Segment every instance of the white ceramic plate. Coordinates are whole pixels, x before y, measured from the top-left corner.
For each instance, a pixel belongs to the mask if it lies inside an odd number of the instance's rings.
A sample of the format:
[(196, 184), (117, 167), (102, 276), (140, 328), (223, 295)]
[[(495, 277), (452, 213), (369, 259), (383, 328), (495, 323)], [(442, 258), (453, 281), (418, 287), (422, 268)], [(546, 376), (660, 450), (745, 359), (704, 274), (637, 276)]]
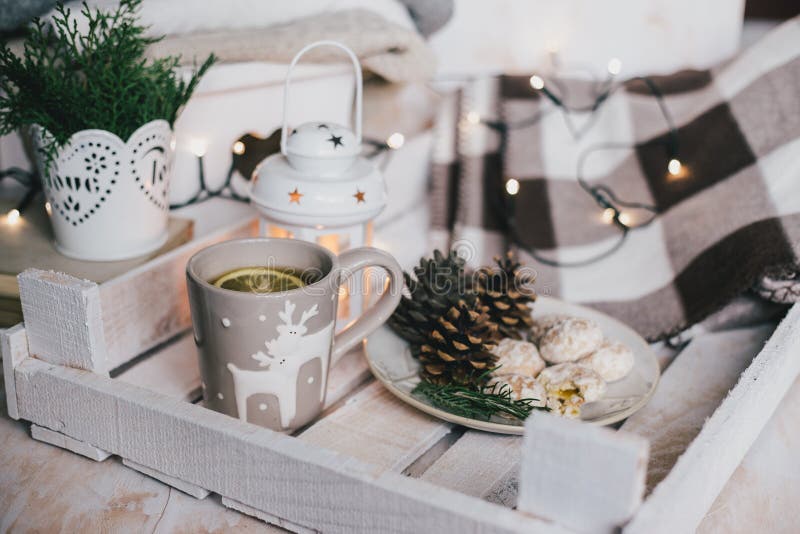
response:
[[(538, 297), (533, 314), (534, 318), (552, 313), (588, 318), (599, 324), (606, 337), (624, 343), (634, 351), (635, 361), (632, 371), (623, 379), (608, 383), (607, 392), (603, 399), (582, 406), (581, 419), (587, 422), (600, 425), (609, 425), (627, 418), (646, 404), (652, 395), (660, 377), (660, 369), (655, 355), (646, 341), (628, 326), (600, 312), (581, 306), (546, 297)], [(369, 336), (365, 342), (366, 357), (373, 374), (397, 397), (420, 410), (441, 419), (475, 429), (507, 434), (523, 434), (523, 424), (496, 417), (488, 421), (467, 418), (444, 411), (428, 403), (426, 399), (410, 394), (419, 381), (418, 373), (419, 363), (412, 356), (407, 342), (395, 334), (388, 326), (384, 325)]]

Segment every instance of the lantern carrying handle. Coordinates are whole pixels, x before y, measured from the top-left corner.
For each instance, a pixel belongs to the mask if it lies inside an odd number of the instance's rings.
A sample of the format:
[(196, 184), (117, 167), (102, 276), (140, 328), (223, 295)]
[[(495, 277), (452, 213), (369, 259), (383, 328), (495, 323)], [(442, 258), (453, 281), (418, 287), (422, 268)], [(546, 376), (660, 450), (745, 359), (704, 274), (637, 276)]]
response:
[(351, 49), (339, 42), (330, 40), (320, 40), (307, 45), (300, 50), (295, 56), (291, 62), (288, 69), (284, 86), (283, 111), (283, 117), (281, 133), (281, 151), (283, 155), (287, 155), (286, 145), (288, 128), (287, 119), (289, 103), (289, 91), (292, 72), (294, 68), (302, 56), (310, 50), (322, 46), (330, 46), (338, 48), (342, 50), (347, 54), (351, 61), (353, 66), (355, 79), (355, 107), (354, 128), (357, 143), (360, 145), (362, 138), (362, 70), (358, 59)]

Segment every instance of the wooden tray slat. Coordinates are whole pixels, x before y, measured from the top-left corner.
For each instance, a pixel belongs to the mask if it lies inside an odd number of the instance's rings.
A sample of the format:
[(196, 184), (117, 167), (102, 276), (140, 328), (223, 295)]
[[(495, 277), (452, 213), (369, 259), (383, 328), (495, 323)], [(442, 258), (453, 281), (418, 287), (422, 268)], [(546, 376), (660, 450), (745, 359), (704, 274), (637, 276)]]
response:
[(521, 458), (522, 436), (502, 436), (474, 430), (469, 430), (427, 470), (422, 474), (420, 478), (438, 485), (509, 507), (515, 507), (518, 490), (518, 475)]
[(186, 333), (154, 354), (139, 362), (117, 376), (115, 380), (133, 384), (169, 397), (189, 401), (196, 399), (200, 393), (201, 382), (199, 372), (196, 347), (191, 333)]
[(342, 407), (315, 423), (299, 436), (300, 440), (342, 453), (377, 467), (381, 471), (401, 471), (450, 431), (450, 425), (413, 409), (395, 397), (378, 382), (374, 380), (370, 385), (349, 398)]
[(361, 347), (357, 347), (343, 355), (339, 360), (332, 362), (328, 380), (327, 394), (326, 394), (324, 410), (329, 410), (332, 406), (341, 401), (359, 385), (369, 379), (371, 375)]
[(648, 494), (669, 473), (678, 459), (701, 430), (705, 422), (714, 412), (774, 330), (771, 325), (746, 329), (739, 329), (734, 331), (699, 335), (681, 352), (665, 372), (653, 397), (644, 408), (632, 416), (622, 425), (621, 430), (634, 433), (648, 439), (651, 445), (651, 449), (647, 475), (647, 490)]

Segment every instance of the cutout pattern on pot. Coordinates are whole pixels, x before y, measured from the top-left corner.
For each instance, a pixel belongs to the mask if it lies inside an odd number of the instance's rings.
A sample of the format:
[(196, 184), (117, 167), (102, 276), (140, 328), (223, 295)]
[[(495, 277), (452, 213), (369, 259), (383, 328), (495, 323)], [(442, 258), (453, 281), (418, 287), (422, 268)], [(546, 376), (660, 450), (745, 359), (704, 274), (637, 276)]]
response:
[(71, 173), (54, 173), (45, 180), (45, 188), (53, 210), (74, 226), (84, 223), (101, 208), (111, 194), (119, 176), (120, 162), (119, 148), (109, 143), (76, 139), (65, 153), (59, 159), (56, 169), (70, 169)]
[(133, 176), (139, 188), (151, 202), (161, 210), (168, 211), (168, 178), (172, 159), (170, 155), (170, 132), (165, 130), (156, 123), (151, 126), (140, 129), (128, 142), (130, 149), (130, 164)]
[[(53, 209), (51, 217), (76, 227), (90, 220), (109, 199), (112, 194), (124, 196), (124, 201), (128, 207), (140, 205), (153, 205), (165, 214), (168, 210), (168, 183), (173, 151), (172, 132), (165, 120), (155, 120), (141, 127), (125, 142), (113, 133), (102, 130), (84, 130), (74, 134), (67, 145), (60, 149), (56, 158), (47, 168), (41, 152), (37, 151), (37, 164), (42, 173), (44, 190)], [(35, 128), (33, 132), (37, 145), (41, 147), (49, 134), (41, 128)], [(136, 192), (144, 193), (140, 198)], [(138, 196), (132, 199), (131, 194)]]

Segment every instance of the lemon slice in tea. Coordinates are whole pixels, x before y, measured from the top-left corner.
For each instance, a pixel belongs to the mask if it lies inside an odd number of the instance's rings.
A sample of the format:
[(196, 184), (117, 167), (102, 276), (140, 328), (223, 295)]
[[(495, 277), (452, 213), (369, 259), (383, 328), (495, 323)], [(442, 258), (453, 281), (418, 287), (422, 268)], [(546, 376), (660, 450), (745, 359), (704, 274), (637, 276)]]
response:
[(287, 270), (283, 270), (279, 268), (259, 267), (245, 267), (224, 274), (212, 283), (217, 287), (230, 290), (253, 293), (267, 293), (285, 291), (302, 287), (305, 285), (301, 279)]

